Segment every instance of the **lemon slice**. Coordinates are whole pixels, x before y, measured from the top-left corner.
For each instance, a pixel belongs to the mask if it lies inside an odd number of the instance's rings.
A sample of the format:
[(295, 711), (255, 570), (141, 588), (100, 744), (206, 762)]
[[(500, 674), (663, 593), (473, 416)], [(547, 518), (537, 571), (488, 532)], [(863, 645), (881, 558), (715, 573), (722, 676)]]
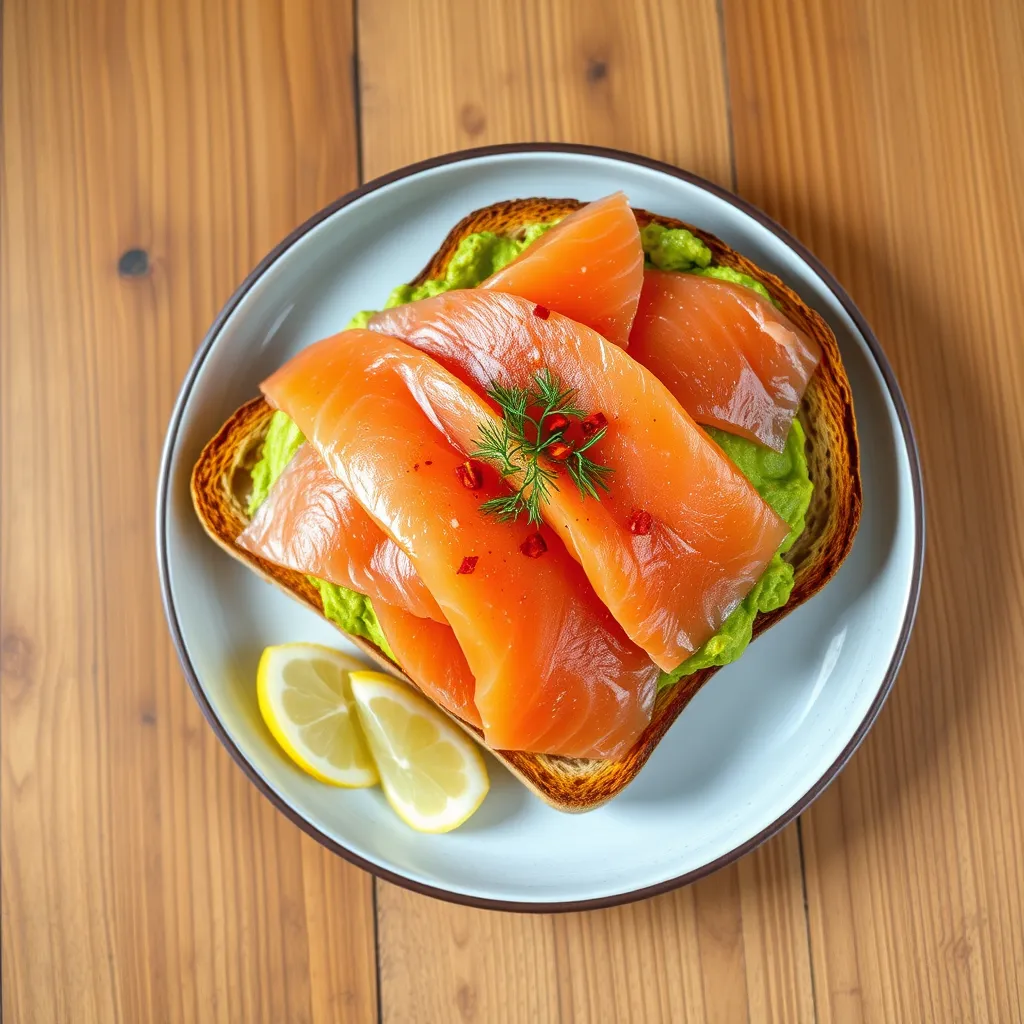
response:
[(352, 691), (363, 727), (379, 769), (384, 793), (396, 813), (411, 827), (422, 832), (440, 833), (452, 830), (468, 819), (480, 805), (489, 790), (489, 780), (483, 759), (475, 743), (424, 697), (391, 677), (377, 672), (357, 671), (350, 674)]
[(265, 648), (258, 667), (257, 688), (260, 711), (272, 734), (291, 759), (309, 774), (326, 783), (351, 788), (372, 786), (379, 781), (378, 772), (359, 723), (349, 682), (349, 672), (363, 667), (360, 662), (333, 649), (306, 643), (293, 643)]

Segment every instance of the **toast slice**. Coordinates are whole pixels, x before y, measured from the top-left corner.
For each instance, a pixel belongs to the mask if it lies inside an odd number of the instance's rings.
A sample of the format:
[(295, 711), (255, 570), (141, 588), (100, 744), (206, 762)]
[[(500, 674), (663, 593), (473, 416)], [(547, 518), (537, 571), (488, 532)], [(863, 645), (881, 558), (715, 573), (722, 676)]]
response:
[[(714, 262), (744, 272), (763, 284), (791, 320), (819, 343), (824, 356), (805, 393), (798, 415), (806, 433), (809, 474), (815, 486), (803, 533), (785, 557), (794, 566), (795, 582), (789, 602), (778, 610), (757, 615), (752, 629), (755, 638), (816, 593), (826, 584), (848, 554), (858, 527), (862, 503), (857, 436), (850, 385), (841, 362), (836, 339), (824, 320), (779, 280), (712, 235), (685, 223), (636, 209), (639, 226), (655, 221), (669, 228), (686, 227), (712, 249)], [(204, 449), (194, 469), (191, 484), (194, 505), (205, 530), (224, 550), (322, 615), (321, 595), (302, 574), (271, 564), (240, 549), (234, 542), (248, 523), (246, 508), (251, 485), (250, 470), (258, 459), (272, 412), (263, 398), (254, 399), (236, 411)], [(616, 761), (575, 759), (492, 749), (492, 753), (530, 789), (558, 810), (577, 812), (595, 808), (623, 790), (636, 776), (666, 732), (697, 691), (718, 671), (707, 667), (660, 691), (650, 723), (626, 756)], [(583, 204), (573, 199), (534, 199), (503, 201), (470, 214), (455, 226), (413, 284), (443, 275), (449, 261), (465, 236), (484, 230), (514, 238), (530, 224), (562, 218)], [(371, 660), (414, 685), (380, 649), (360, 637), (348, 636)], [(483, 744), (480, 732), (461, 722), (457, 723)]]

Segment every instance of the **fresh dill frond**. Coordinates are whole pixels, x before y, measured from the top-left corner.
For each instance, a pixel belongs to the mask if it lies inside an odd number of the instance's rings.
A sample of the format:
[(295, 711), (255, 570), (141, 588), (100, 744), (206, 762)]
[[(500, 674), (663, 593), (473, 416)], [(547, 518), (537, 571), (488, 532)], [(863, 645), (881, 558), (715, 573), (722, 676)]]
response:
[(601, 500), (597, 488), (610, 493), (608, 479), (614, 470), (593, 460), (584, 453), (602, 439), (607, 431), (607, 427), (602, 427), (574, 450), (566, 462), (567, 469), (582, 497), (591, 497)]
[(543, 411), (538, 419), (543, 420), (548, 416), (558, 414), (571, 418), (583, 418), (587, 412), (569, 403), (575, 393), (575, 389), (564, 389), (555, 375), (549, 368), (545, 368), (535, 375), (535, 387), (534, 396), (536, 400), (533, 404), (543, 407)]
[(583, 420), (588, 412), (573, 403), (575, 389), (565, 387), (548, 367), (535, 374), (530, 387), (516, 387), (494, 382), (485, 392), (498, 406), (503, 417), (499, 420), (480, 423), (477, 445), (471, 455), (494, 464), (513, 491), (481, 503), (481, 512), (494, 515), (502, 522), (514, 521), (524, 512), (530, 524), (542, 523), (542, 507), (550, 500), (551, 492), (558, 489), (558, 467), (563, 464), (582, 497), (600, 500), (600, 491), (609, 492), (608, 480), (613, 470), (585, 454), (605, 436), (608, 427), (603, 427), (576, 446), (564, 438), (572, 420)]
[(520, 492), (497, 496), (480, 504), (480, 510), (486, 514), (492, 514), (501, 522), (508, 522), (516, 520), (523, 509), (523, 500)]
[(504, 418), (498, 422), (488, 421), (479, 425), (480, 435), (472, 457), (483, 458), (495, 464), (503, 476), (510, 476), (521, 471), (510, 459), (514, 451), (509, 420)]
[(531, 395), (530, 390), (504, 386), (494, 382), (487, 390), (487, 394), (502, 410), (509, 431), (518, 436), (525, 437), (525, 428), (528, 417), (527, 412)]
[(525, 495), (524, 506), (529, 523), (538, 525), (542, 522), (541, 507), (550, 500), (550, 492), (552, 488), (557, 489), (557, 471), (543, 463), (535, 457), (526, 468), (524, 481), (519, 493)]

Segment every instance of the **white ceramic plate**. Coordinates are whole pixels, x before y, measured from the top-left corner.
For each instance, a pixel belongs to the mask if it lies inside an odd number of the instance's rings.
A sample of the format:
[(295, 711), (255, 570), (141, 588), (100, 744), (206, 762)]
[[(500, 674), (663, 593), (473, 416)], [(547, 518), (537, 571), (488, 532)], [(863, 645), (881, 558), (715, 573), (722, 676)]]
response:
[[(506, 909), (571, 909), (625, 902), (691, 881), (738, 857), (794, 819), (833, 779), (872, 724), (895, 678), (916, 610), (923, 558), (923, 509), (918, 458), (904, 404), (882, 352), (852, 302), (813, 256), (763, 214), (715, 186), (664, 164), (613, 151), (567, 146), (510, 146), (453, 154), (399, 171), (347, 195), (298, 229), (257, 267), (228, 303), (200, 348), (173, 412), (162, 462), (157, 509), (158, 557), (167, 616), (186, 675), (209, 722), (253, 782), (295, 822), (334, 851), (392, 881), (447, 899)], [(207, 539), (191, 507), (188, 477), (202, 447), (233, 409), (257, 394), (259, 382), (303, 346), (342, 328), (358, 309), (380, 307), (392, 286), (413, 278), (457, 221), (471, 210), (506, 198), (536, 196), (596, 198), (622, 188), (634, 205), (701, 225), (782, 278), (829, 321), (837, 336), (853, 388), (861, 442), (864, 510), (853, 552), (825, 590), (756, 641), (740, 661), (717, 674), (687, 707), (634, 783), (608, 805), (584, 815), (565, 815), (548, 808), (491, 760), (492, 790), (481, 809), (465, 826), (446, 836), (413, 833), (390, 811), (379, 790), (341, 791), (318, 783), (288, 762), (261, 721), (255, 691), (256, 662), (265, 645), (300, 640), (348, 646), (332, 628), (221, 552)]]

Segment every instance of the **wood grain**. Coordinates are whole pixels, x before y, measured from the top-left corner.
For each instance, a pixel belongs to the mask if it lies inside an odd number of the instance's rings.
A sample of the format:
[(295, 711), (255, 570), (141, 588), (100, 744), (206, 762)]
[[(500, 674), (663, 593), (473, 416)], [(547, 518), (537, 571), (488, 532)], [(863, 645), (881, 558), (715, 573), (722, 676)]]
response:
[[(561, 139), (623, 147), (681, 164), (728, 185), (731, 172), (721, 41), (714, 3), (531, 3), (379, 0), (358, 6), (363, 168), (366, 178), (444, 150), (499, 141)], [(382, 1014), (386, 1022), (468, 1020), (592, 1022), (626, 1020), (633, 1012), (646, 1021), (808, 1020), (811, 1010), (811, 980), (797, 835), (793, 828), (744, 862), (697, 886), (638, 907), (551, 919), (508, 916), (445, 906), (386, 884), (378, 886)], [(679, 61), (679, 40), (686, 40), (686, 61)]]
[[(153, 492), (160, 446), (174, 397), (192, 353), (219, 307), (258, 258), (297, 223), (356, 181), (354, 113), (350, 84), (351, 8), (292, 0), (245, 5), (207, 0), (73, 3), (59, 0), (7, 0), (2, 7), (3, 206), (0, 221), (0, 329), (2, 333), (2, 685), (0, 689), (2, 824), (3, 1011), (9, 1021), (324, 1021), (372, 1019), (376, 1012), (371, 881), (308, 840), (258, 796), (206, 726), (177, 666), (160, 608), (153, 553)], [(148, 253), (148, 272), (119, 277), (118, 260), (130, 248)]]
[(1024, 1019), (1024, 647), (1024, 525), (1017, 511), (1024, 494), (1022, 389), (1024, 368), (1019, 312), (1024, 296), (1019, 266), (1024, 234), (1024, 8), (1013, 3), (764, 2), (725, 4), (738, 188), (798, 233), (838, 274), (866, 313), (895, 365), (913, 413), (923, 458), (929, 517), (929, 567), (919, 620), (907, 662), (883, 715), (850, 767), (804, 818), (811, 937), (819, 1020), (1018, 1021)]
[(582, 1024), (592, 1021), (705, 1021), (715, 1024), (737, 1021), (809, 1021), (813, 1014), (797, 832), (792, 827), (755, 854), (693, 886), (638, 904), (596, 913), (570, 915), (554, 920), (561, 980), (561, 1021)]
[[(457, 149), (499, 142), (559, 140), (612, 146), (655, 155), (728, 185), (730, 157), (718, 20), (713, 0), (679, 3), (668, 0), (646, 0), (625, 4), (612, 0), (479, 0), (375, 0), (358, 5), (359, 50), (364, 168), (367, 178), (421, 158)], [(679, 41), (686, 40), (686, 61), (680, 61)]]
[[(1024, 251), (1024, 9), (1012, 0), (721, 0), (592, 0), (362, 0), (355, 13), (347, 0), (5, 0), (2, 11), (0, 238), (0, 883), (3, 1019), (14, 1021), (405, 1021), (1022, 1021), (1024, 1010), (1024, 528), (1016, 511), (1024, 500), (1020, 252)], [(360, 147), (364, 178), (454, 147), (524, 139), (585, 141), (647, 152), (733, 186), (787, 224), (836, 271), (873, 323), (900, 376), (919, 432), (929, 503), (930, 562), (918, 629), (892, 698), (852, 765), (801, 821), (739, 864), (687, 889), (635, 906), (568, 917), (500, 915), (445, 905), (381, 884), (375, 922), (372, 881), (307, 839), (254, 792), (209, 731), (181, 678), (159, 606), (152, 552), (153, 480), (170, 406), (195, 346), (225, 298), (262, 254), (308, 214), (356, 183)], [(136, 277), (118, 275), (120, 256), (144, 249), (149, 267)], [(358, 98), (349, 72), (358, 48)]]

